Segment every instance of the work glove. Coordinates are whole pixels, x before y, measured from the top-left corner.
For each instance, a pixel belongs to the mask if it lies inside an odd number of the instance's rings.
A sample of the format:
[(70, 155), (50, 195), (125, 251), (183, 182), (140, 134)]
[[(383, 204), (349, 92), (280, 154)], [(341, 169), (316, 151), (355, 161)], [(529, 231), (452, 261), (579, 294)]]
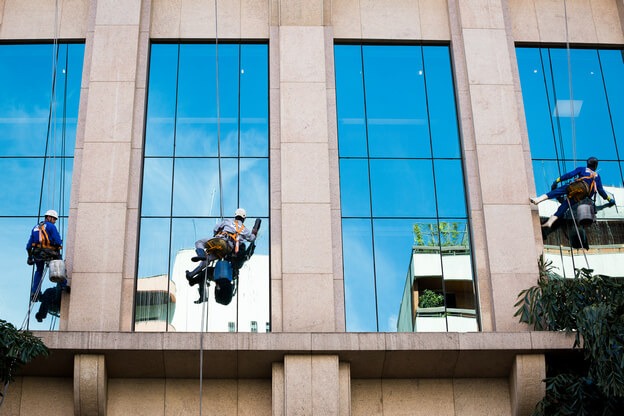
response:
[(615, 201), (614, 197), (610, 196), (609, 195), (607, 199), (609, 203), (608, 206), (612, 206), (616, 205), (616, 201)]
[(558, 182), (556, 180), (551, 186), (551, 190), (555, 190), (558, 186)]
[(30, 265), (34, 265), (35, 263), (35, 261), (33, 257), (32, 256), (28, 256), (27, 260), (27, 264)]

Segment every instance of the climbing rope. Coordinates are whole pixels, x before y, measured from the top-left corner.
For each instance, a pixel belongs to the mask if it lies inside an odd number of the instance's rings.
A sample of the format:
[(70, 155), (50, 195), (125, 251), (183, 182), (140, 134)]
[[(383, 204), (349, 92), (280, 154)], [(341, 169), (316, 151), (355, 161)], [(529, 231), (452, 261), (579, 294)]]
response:
[[(54, 206), (54, 201), (56, 193), (57, 147), (56, 135), (57, 127), (57, 104), (56, 100), (59, 53), (59, 1), (55, 1), (54, 25), (52, 49), (51, 76), (51, 89), (43, 162), (41, 174), (40, 191), (38, 206), (38, 223), (41, 218), (41, 213), (43, 209), (43, 202), (44, 189), (48, 188), (46, 205), (50, 207)], [(61, 172), (65, 167), (66, 135), (67, 95), (67, 78), (65, 78), (63, 93), (63, 108), (62, 113)], [(59, 198), (58, 208), (61, 214), (64, 210), (65, 175), (61, 174), (61, 183), (59, 187)], [(22, 325), (22, 329), (29, 327), (30, 316), (34, 302), (29, 290), (29, 305), (27, 313)], [(37, 299), (41, 292), (42, 285), (48, 270), (47, 262), (44, 267), (43, 274), (33, 298)], [(46, 185), (46, 173), (49, 169), (48, 159), (52, 159), (52, 175), (48, 175)], [(67, 74), (69, 49), (67, 46), (65, 57), (65, 74)], [(59, 217), (59, 231), (62, 239), (62, 219)], [(31, 278), (31, 288), (34, 275), (34, 269)]]
[[(224, 207), (224, 201), (222, 177), (221, 148), (220, 115), (219, 66), (219, 51), (218, 22), (218, 0), (214, 0), (214, 12), (215, 48), (215, 83), (217, 139), (217, 153), (218, 169), (219, 191), (219, 213), (221, 220), (223, 219)], [(199, 398), (199, 415), (201, 416), (203, 405), (202, 401), (203, 383), (203, 337), (204, 333), (207, 329), (209, 309), (208, 304), (208, 300), (203, 302), (202, 311), (202, 316), (200, 334), (200, 341)], [(207, 269), (206, 267), (203, 281), (204, 291), (208, 290), (207, 283)], [(205, 298), (209, 295), (205, 293)]]

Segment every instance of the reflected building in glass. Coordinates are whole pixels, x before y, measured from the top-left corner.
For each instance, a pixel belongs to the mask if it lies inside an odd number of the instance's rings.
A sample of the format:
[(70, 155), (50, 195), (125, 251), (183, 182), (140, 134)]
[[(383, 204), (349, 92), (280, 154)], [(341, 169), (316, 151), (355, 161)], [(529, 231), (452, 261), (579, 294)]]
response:
[[(0, 162), (4, 180), (0, 192), (0, 237), (5, 275), (0, 281), (0, 318), (43, 339), (51, 353), (24, 366), (9, 385), (0, 414), (247, 414), (262, 415), (529, 414), (545, 393), (544, 379), (552, 375), (553, 363), (579, 362), (572, 339), (563, 332), (536, 332), (514, 317), (519, 293), (537, 283), (541, 254), (567, 279), (587, 266), (600, 274), (622, 277), (624, 237), (624, 117), (624, 3), (619, 0), (564, 1), (514, 0), (488, 1), (214, 0), (85, 0), (32, 2), (0, 0)], [(207, 301), (198, 303), (198, 287), (189, 285), (185, 271), (195, 269), (195, 241), (212, 236), (215, 225), (241, 207), (247, 210), (246, 227), (262, 219), (253, 254), (241, 269), (231, 303), (219, 304), (211, 281)], [(56, 209), (71, 292), (62, 294), (57, 311), (38, 322), (34, 317), (41, 303), (28, 304), (33, 268), (26, 263), (28, 235), (48, 209)], [(550, 230), (540, 226), (560, 205), (555, 199), (533, 206), (528, 198), (548, 192), (556, 178), (580, 166), (592, 155), (599, 159), (598, 173), (615, 206), (599, 197), (570, 212)], [(54, 288), (45, 276), (42, 290)]]

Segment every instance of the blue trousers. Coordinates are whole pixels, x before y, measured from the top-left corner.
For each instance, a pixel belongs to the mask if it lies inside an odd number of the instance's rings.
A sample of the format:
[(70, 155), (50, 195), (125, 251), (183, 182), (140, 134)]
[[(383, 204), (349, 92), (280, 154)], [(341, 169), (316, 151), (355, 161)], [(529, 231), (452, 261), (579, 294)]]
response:
[(558, 218), (562, 218), (565, 213), (571, 206), (575, 206), (577, 202), (571, 201), (566, 197), (567, 193), (567, 186), (562, 186), (550, 191), (546, 194), (549, 199), (555, 199), (560, 197), (564, 197), (563, 201), (557, 210), (553, 215), (557, 216)]

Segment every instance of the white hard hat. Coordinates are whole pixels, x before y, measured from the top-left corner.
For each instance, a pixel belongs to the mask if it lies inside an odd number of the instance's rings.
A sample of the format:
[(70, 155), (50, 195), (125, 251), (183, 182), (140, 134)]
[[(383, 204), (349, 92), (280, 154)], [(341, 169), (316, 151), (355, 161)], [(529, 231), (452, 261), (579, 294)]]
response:
[(44, 216), (48, 216), (52, 217), (56, 219), (58, 219), (58, 213), (54, 210), (48, 210), (44, 215)]
[(246, 218), (246, 213), (245, 209), (241, 208), (238, 208), (235, 212), (234, 216), (236, 217), (240, 217), (244, 219)]

